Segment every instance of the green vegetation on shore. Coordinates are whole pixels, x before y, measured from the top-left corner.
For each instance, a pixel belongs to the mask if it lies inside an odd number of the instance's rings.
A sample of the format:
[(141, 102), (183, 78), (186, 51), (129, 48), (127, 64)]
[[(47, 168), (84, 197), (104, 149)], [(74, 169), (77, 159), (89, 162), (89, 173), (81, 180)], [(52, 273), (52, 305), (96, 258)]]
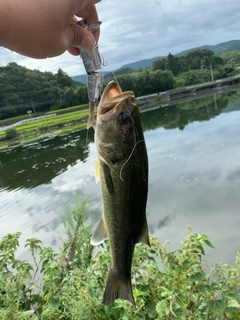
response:
[(58, 109), (46, 112), (46, 115), (51, 114), (55, 114), (55, 113), (59, 115), (60, 114), (69, 112), (73, 112), (74, 111), (87, 109), (89, 108), (89, 104), (84, 104), (80, 105), (69, 107), (62, 109)]
[(41, 72), (37, 70), (30, 70), (11, 61), (6, 67), (0, 67), (0, 119), (6, 119), (21, 115), (27, 115), (28, 112), (36, 113), (44, 113), (48, 111), (86, 103), (88, 103), (88, 99), (87, 88), (83, 84), (74, 82), (67, 74), (60, 69), (56, 74), (49, 72)]
[(8, 128), (0, 132), (0, 148), (2, 148), (11, 145), (17, 145), (20, 143), (24, 143), (37, 140), (42, 138), (47, 135), (48, 136), (52, 134), (63, 134), (67, 133), (71, 131), (80, 130), (86, 128), (86, 124), (88, 117), (89, 112), (88, 108), (83, 110), (74, 111), (49, 117), (48, 118), (34, 119), (31, 120), (18, 125), (17, 126)]
[(86, 198), (76, 197), (71, 208), (67, 208), (63, 216), (65, 229), (65, 233), (60, 253), (55, 252), (51, 247), (43, 247), (40, 240), (35, 238), (27, 239), (25, 245), (32, 257), (32, 262), (18, 259), (16, 253), (19, 246), (20, 232), (5, 235), (0, 242), (0, 308), (1, 320), (34, 319), (50, 320), (61, 319), (67, 320), (92, 319), (140, 320), (144, 319), (179, 320), (193, 319), (198, 320), (205, 320), (240, 319), (240, 288), (239, 284), (240, 270), (240, 254), (236, 259), (236, 266), (221, 263), (214, 265), (208, 274), (205, 267), (204, 252), (204, 246), (213, 247), (206, 235), (194, 233), (191, 229), (182, 244), (181, 249), (173, 251), (168, 249), (168, 240), (162, 245), (154, 236), (150, 239), (151, 247), (141, 244), (137, 245), (134, 254), (132, 268), (133, 290), (136, 301), (136, 309), (128, 301), (116, 300), (110, 307), (105, 307), (102, 303), (102, 298), (111, 262), (109, 243), (96, 253), (90, 244), (91, 230), (86, 224), (86, 220), (89, 213), (89, 204)]
[[(0, 119), (5, 119), (23, 115), (27, 116), (27, 112), (43, 114), (50, 112), (54, 113), (56, 109), (65, 109), (69, 107), (88, 103), (87, 87), (81, 83), (75, 82), (64, 72), (60, 68), (56, 74), (49, 72), (41, 72), (37, 70), (30, 70), (13, 62), (4, 67), (0, 67)], [(215, 55), (213, 51), (206, 49), (197, 49), (186, 53), (185, 55), (178, 57), (169, 53), (167, 57), (155, 60), (151, 68), (146, 68), (141, 70), (135, 71), (128, 68), (123, 68), (116, 71), (117, 78), (124, 91), (129, 90), (134, 91), (136, 96), (141, 96), (161, 92), (172, 89), (199, 84), (210, 81), (219, 79), (239, 74), (240, 58), (240, 50), (226, 52), (219, 56)], [(113, 78), (113, 73), (108, 73), (104, 80), (103, 86)]]

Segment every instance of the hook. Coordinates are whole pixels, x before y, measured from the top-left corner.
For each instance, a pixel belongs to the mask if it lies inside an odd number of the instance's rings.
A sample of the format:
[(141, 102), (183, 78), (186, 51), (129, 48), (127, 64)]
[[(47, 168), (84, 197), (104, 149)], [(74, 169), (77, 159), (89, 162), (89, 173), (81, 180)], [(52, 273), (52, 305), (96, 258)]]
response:
[(105, 59), (103, 57), (101, 62), (102, 66), (107, 66), (107, 61), (103, 60)]

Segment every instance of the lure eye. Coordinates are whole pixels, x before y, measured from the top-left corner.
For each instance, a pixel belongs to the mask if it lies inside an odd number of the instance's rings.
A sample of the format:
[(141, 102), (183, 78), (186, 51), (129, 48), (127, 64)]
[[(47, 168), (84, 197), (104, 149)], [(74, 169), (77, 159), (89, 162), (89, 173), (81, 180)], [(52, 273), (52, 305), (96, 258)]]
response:
[(121, 112), (123, 113), (120, 113), (118, 118), (119, 122), (125, 122), (123, 123), (128, 122), (128, 120), (130, 120), (129, 114), (125, 112)]

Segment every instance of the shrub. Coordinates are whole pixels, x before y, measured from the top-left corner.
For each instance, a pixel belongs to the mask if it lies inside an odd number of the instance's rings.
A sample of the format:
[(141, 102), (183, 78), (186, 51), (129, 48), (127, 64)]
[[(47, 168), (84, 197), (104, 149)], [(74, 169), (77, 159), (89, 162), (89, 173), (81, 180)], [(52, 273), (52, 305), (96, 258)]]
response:
[[(16, 252), (19, 245), (20, 233), (8, 234), (0, 242), (0, 314), (2, 320), (27, 319), (41, 319), (45, 320), (58, 319), (70, 320), (87, 319), (142, 319), (180, 320), (185, 319), (203, 320), (210, 319), (240, 319), (240, 254), (236, 260), (236, 267), (225, 264), (217, 264), (207, 274), (202, 258), (205, 246), (213, 247), (206, 235), (193, 233), (191, 228), (180, 249), (172, 252), (167, 249), (167, 243), (161, 244), (155, 237), (151, 237), (151, 247), (141, 244), (137, 245), (134, 254), (132, 269), (133, 290), (137, 307), (135, 308), (127, 301), (117, 300), (109, 307), (103, 306), (101, 302), (111, 262), (108, 242), (103, 250), (95, 254), (90, 243), (90, 228), (86, 226), (86, 212), (88, 205), (87, 199), (76, 198), (74, 204), (71, 208), (67, 208), (64, 222), (66, 235), (61, 253), (56, 253), (49, 247), (43, 248), (40, 240), (34, 238), (26, 240), (25, 247), (29, 248), (33, 257), (33, 264), (17, 259)], [(37, 275), (40, 271), (42, 279), (39, 284)]]
[(11, 127), (13, 128), (6, 129), (5, 139), (11, 139), (16, 137), (17, 135), (17, 131), (15, 127)]

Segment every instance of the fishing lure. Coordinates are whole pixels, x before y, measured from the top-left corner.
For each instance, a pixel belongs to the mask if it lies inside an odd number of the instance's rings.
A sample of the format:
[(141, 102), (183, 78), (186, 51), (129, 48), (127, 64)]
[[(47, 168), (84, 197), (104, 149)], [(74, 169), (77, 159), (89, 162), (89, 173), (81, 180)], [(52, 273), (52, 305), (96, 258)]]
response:
[[(80, 52), (83, 62), (87, 75), (87, 86), (90, 112), (88, 121), (87, 125), (87, 129), (91, 127), (95, 127), (94, 110), (96, 106), (98, 98), (99, 98), (102, 86), (101, 87), (101, 82), (102, 78), (100, 73), (95, 70), (101, 69), (101, 65), (104, 65), (99, 52), (98, 46), (96, 43), (91, 50), (81, 49), (80, 48)], [(95, 22), (89, 25), (87, 20), (81, 20), (76, 23), (91, 32), (95, 31), (101, 26), (101, 21)]]

